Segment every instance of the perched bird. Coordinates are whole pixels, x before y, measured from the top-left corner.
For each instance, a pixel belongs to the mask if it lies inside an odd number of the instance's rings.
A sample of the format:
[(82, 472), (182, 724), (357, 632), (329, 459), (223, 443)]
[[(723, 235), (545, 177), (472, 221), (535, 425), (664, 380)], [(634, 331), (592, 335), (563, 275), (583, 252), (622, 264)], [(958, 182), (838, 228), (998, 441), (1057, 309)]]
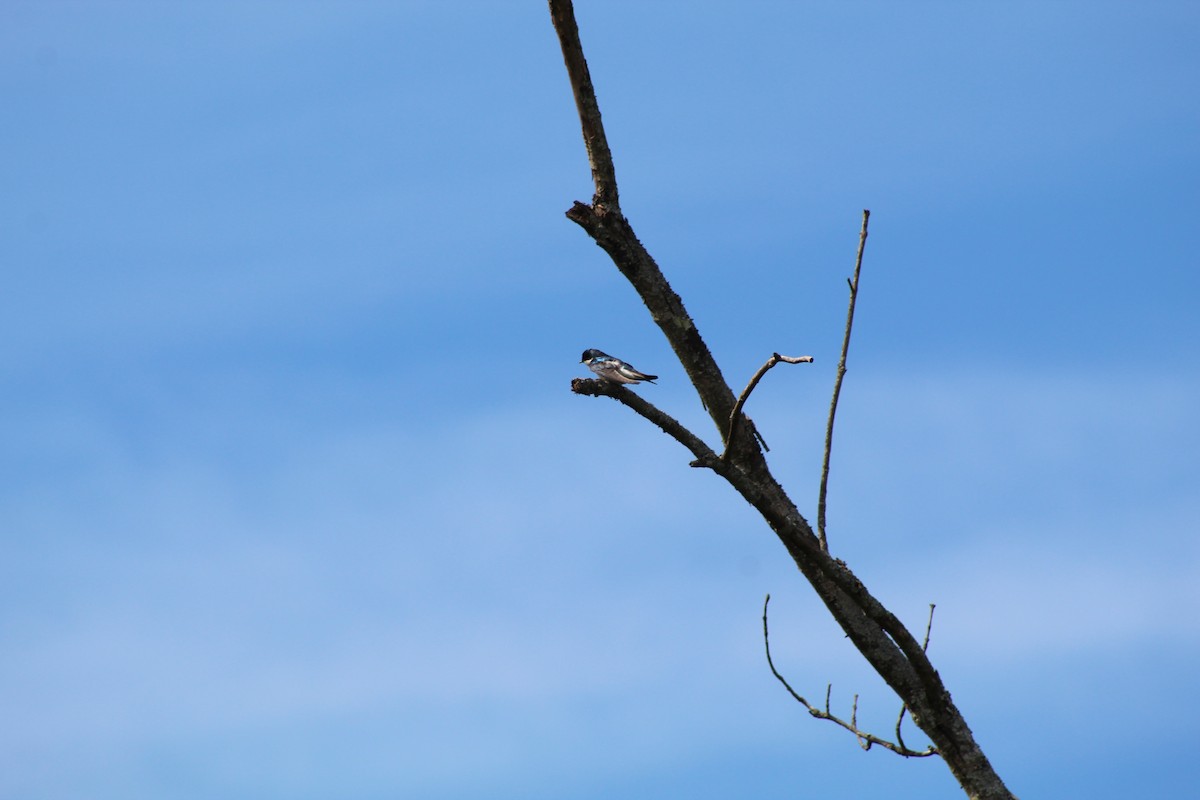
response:
[(591, 371), (601, 378), (611, 382), (622, 384), (636, 384), (643, 380), (653, 383), (658, 376), (645, 374), (619, 359), (608, 355), (597, 349), (588, 349), (583, 352), (581, 362), (586, 364)]

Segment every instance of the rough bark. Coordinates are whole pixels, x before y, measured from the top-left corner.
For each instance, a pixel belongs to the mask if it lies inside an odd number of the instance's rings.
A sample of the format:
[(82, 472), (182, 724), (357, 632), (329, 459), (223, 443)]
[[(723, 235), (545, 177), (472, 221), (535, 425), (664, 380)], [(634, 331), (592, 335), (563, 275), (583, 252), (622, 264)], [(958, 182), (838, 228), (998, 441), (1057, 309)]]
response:
[(757, 509), (850, 640), (908, 708), (915, 724), (927, 735), (968, 796), (982, 800), (999, 800), (1013, 797), (980, 748), (917, 638), (867, 590), (845, 563), (831, 556), (807, 521), (771, 473), (750, 420), (738, 412), (742, 425), (729, 424), (737, 400), (682, 302), (621, 212), (615, 172), (570, 0), (549, 0), (552, 19), (561, 43), (596, 189), (591, 205), (577, 202), (567, 213), (609, 255), (618, 269), (632, 284), (679, 359), (723, 439), (730, 434), (721, 456), (677, 421), (628, 389), (596, 380), (577, 379), (571, 386), (577, 394), (612, 396), (658, 426), (694, 453), (693, 466), (712, 469)]

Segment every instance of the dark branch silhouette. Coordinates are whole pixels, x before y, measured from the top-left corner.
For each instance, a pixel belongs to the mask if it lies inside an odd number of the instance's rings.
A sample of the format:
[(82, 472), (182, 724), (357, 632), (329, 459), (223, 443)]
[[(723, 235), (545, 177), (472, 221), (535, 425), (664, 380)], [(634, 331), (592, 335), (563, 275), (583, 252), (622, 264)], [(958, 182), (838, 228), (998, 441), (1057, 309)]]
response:
[(870, 210), (864, 210), (853, 279), (848, 279), (850, 292), (846, 324), (827, 423), (823, 460), (818, 500), (817, 523), (818, 537), (822, 548), (828, 550), (826, 530), (826, 500), (835, 415), (846, 370), (846, 365), (865, 246), (868, 234)]
[(675, 353), (725, 444), (720, 456), (698, 436), (630, 390), (580, 378), (571, 383), (575, 394), (612, 397), (646, 418), (683, 444), (694, 455), (693, 466), (712, 469), (760, 513), (823, 603), (857, 649), (898, 696), (915, 723), (925, 733), (969, 797), (990, 800), (1013, 798), (981, 749), (924, 650), (912, 633), (869, 592), (845, 563), (833, 557), (768, 468), (758, 437), (736, 434), (741, 424), (752, 426), (682, 302), (620, 211), (615, 171), (570, 0), (548, 0), (575, 100), (594, 181), (592, 204), (577, 202), (565, 213), (601, 247), (634, 288)]
[[(907, 706), (902, 705), (897, 720), (895, 727), (895, 734), (897, 743), (902, 747), (905, 747), (902, 735), (902, 725), (906, 712), (908, 711)], [(931, 603), (929, 609), (929, 615), (922, 645), (923, 650), (927, 652), (932, 625), (933, 617), (936, 605)]]
[[(729, 429), (726, 438), (727, 443), (733, 440), (736, 431), (739, 427), (738, 423), (741, 418), (741, 411), (750, 394), (765, 374), (778, 363), (783, 362), (794, 364), (814, 362), (812, 356), (789, 357), (774, 353), (754, 375), (736, 402), (729, 421)], [(765, 450), (770, 451), (756, 429), (754, 433)]]
[(764, 602), (762, 619), (763, 623), (763, 635), (767, 661), (772, 674), (782, 684), (792, 697), (804, 706), (813, 717), (831, 721), (854, 734), (863, 750), (869, 750), (872, 745), (879, 745), (904, 757), (926, 757), (937, 754), (937, 750), (932, 745), (921, 751), (911, 750), (905, 746), (900, 735), (900, 721), (897, 722), (896, 731), (897, 742), (892, 743), (857, 727), (857, 715), (858, 695), (854, 696), (851, 719), (847, 722), (831, 713), (830, 702), (832, 684), (828, 684), (823, 710), (812, 705), (803, 696), (796, 692), (786, 679), (781, 675), (775, 666), (770, 651), (768, 619), (768, 608), (770, 597), (768, 593)]

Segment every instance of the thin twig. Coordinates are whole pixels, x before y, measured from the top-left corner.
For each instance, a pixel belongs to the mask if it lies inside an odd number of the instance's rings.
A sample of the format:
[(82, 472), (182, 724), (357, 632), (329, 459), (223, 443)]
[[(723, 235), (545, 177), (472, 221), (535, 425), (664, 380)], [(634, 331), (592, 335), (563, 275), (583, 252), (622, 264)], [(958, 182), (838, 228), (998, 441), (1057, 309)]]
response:
[[(928, 647), (930, 636), (933, 616), (936, 605), (931, 603), (929, 607), (929, 615), (922, 645), (922, 652), (926, 652)], [(905, 747), (901, 732), (901, 726), (906, 713), (908, 709), (907, 705), (902, 705), (896, 724), (895, 728), (896, 742)]]
[(869, 750), (871, 745), (870, 740), (865, 740), (858, 734), (857, 721), (857, 708), (859, 695), (856, 693), (853, 698), (852, 708), (851, 725), (855, 732), (856, 738), (859, 742), (860, 746), (865, 750)]
[(851, 720), (848, 722), (832, 714), (830, 708), (831, 684), (827, 684), (824, 710), (813, 706), (804, 697), (797, 693), (775, 667), (771, 654), (769, 642), (768, 609), (771, 595), (767, 594), (764, 602), (763, 613), (763, 626), (764, 644), (769, 668), (774, 676), (797, 702), (803, 705), (811, 716), (830, 721), (851, 732), (864, 750), (869, 750), (872, 745), (878, 745), (905, 757), (926, 757), (939, 754), (937, 748), (932, 745), (921, 751), (910, 750), (901, 743), (893, 743), (861, 729), (857, 727), (857, 715), (858, 695), (854, 695)]
[[(811, 711), (814, 709), (805, 699), (796, 692), (774, 666), (769, 645), (768, 614), (768, 608), (770, 597), (769, 592), (765, 599), (763, 613), (763, 621), (764, 641), (767, 659), (769, 667), (774, 675), (791, 695), (795, 699)], [(827, 690), (826, 703), (828, 709), (829, 695)]]
[(737, 400), (730, 416), (728, 431), (726, 438), (726, 450), (732, 441), (740, 418), (741, 412), (749, 396), (767, 371), (780, 362), (795, 364), (802, 363), (812, 363), (814, 359), (810, 356), (790, 357), (774, 353), (754, 375)]
[(819, 493), (817, 517), (817, 529), (820, 545), (823, 550), (828, 550), (826, 531), (826, 502), (834, 423), (835, 416), (842, 384), (846, 369), (846, 365), (864, 250), (868, 232), (869, 210), (864, 210), (853, 280), (848, 280), (850, 291), (847, 320), (827, 424), (823, 462)]
[(922, 645), (922, 651), (927, 652), (930, 636), (933, 616), (936, 605), (931, 602), (929, 616), (927, 620), (927, 625)]

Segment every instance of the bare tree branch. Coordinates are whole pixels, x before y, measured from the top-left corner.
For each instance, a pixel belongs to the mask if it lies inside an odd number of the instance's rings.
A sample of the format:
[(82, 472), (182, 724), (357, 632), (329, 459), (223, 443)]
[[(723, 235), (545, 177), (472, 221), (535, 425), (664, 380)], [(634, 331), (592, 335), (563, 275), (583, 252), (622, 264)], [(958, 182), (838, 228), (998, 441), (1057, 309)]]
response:
[[(733, 440), (742, 409), (750, 394), (765, 374), (780, 361), (793, 364), (813, 362), (813, 356), (787, 357), (774, 352), (772, 357), (756, 372), (737, 400), (730, 417), (728, 432), (726, 439), (726, 449)], [(765, 450), (769, 450), (764, 441), (758, 437)]]
[[(711, 467), (760, 513), (851, 642), (906, 705), (915, 724), (926, 733), (968, 796), (980, 800), (1010, 800), (1012, 796), (982, 751), (922, 647), (909, 630), (871, 594), (845, 563), (830, 556), (805, 518), (772, 475), (755, 437), (738, 436), (727, 442), (723, 458), (717, 456), (696, 437), (647, 403), (639, 413), (648, 418), (657, 411), (658, 425), (687, 446), (696, 457), (693, 466)], [(736, 400), (691, 317), (616, 205), (615, 170), (607, 147), (570, 0), (548, 0), (576, 100), (596, 190), (593, 206), (577, 202), (567, 213), (606, 252), (639, 295), (676, 354), (719, 433), (727, 436)], [(573, 390), (583, 394), (606, 394), (633, 408), (635, 402), (613, 392), (592, 390), (573, 382)]]
[(657, 426), (693, 453), (698, 461), (697, 466), (713, 466), (719, 459), (715, 452), (698, 437), (671, 416), (662, 411), (638, 394), (619, 384), (600, 379), (587, 379), (575, 378), (571, 384), (571, 391), (577, 394), (589, 396), (607, 396), (625, 405)]
[(558, 31), (565, 63), (572, 86), (595, 188), (593, 206), (620, 215), (619, 198), (614, 165), (601, 119), (600, 111), (581, 44), (572, 6), (568, 3), (550, 3), (550, 9), (554, 26)]
[[(923, 651), (927, 652), (930, 636), (933, 617), (935, 608), (935, 604), (931, 603), (929, 607), (929, 614), (922, 647)], [(907, 706), (902, 705), (896, 722), (895, 729), (896, 740), (903, 748), (904, 744), (901, 731), (902, 722), (907, 711)]]
[(768, 608), (770, 597), (768, 593), (764, 602), (762, 619), (763, 623), (763, 636), (768, 664), (773, 675), (785, 688), (794, 699), (805, 707), (810, 715), (816, 718), (831, 721), (854, 734), (863, 750), (869, 750), (872, 745), (878, 745), (905, 757), (926, 757), (938, 754), (936, 748), (932, 745), (921, 751), (910, 750), (900, 741), (893, 743), (859, 728), (857, 724), (857, 715), (858, 695), (854, 695), (851, 720), (848, 722), (832, 714), (830, 708), (831, 683), (827, 685), (824, 711), (810, 704), (805, 698), (795, 691), (774, 665), (770, 650), (768, 620)]
[(869, 210), (864, 210), (853, 280), (848, 280), (850, 291), (847, 319), (843, 341), (827, 423), (823, 461), (818, 499), (817, 528), (818, 536), (822, 549), (828, 550), (826, 531), (826, 499), (835, 415), (845, 372), (861, 269), (866, 240), (868, 235)]
[[(584, 229), (602, 249), (608, 252), (614, 263), (638, 293), (675, 352), (720, 433), (725, 433), (734, 397), (694, 322), (650, 255), (638, 239), (629, 223), (620, 212), (614, 167), (570, 0), (549, 0), (550, 13), (558, 36), (580, 119), (582, 132), (592, 170), (595, 191), (592, 206), (577, 202), (565, 215)], [(756, 444), (751, 440), (746, 446), (757, 451)]]

